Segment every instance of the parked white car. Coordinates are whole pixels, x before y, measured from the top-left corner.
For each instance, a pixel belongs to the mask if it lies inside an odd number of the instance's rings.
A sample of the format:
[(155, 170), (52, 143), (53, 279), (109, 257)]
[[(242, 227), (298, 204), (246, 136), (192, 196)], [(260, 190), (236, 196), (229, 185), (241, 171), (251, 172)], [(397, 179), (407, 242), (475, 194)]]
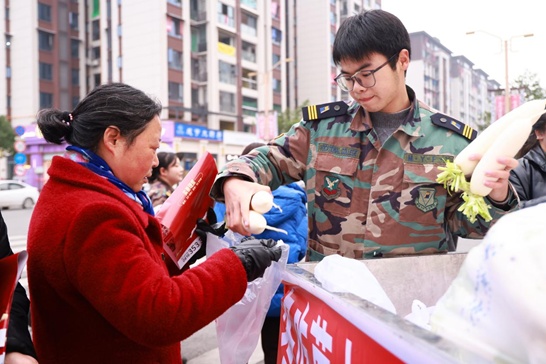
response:
[(33, 207), (37, 200), (39, 195), (39, 192), (37, 188), (25, 183), (13, 180), (0, 180), (0, 208), (6, 208), (11, 207), (27, 209)]

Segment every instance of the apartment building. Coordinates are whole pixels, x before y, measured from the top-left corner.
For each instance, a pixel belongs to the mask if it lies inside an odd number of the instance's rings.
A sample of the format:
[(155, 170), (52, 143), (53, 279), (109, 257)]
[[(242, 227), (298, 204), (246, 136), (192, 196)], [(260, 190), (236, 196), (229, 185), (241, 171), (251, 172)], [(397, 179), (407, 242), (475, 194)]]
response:
[[(96, 85), (111, 82), (125, 82), (143, 90), (163, 103), (164, 148), (183, 154), (184, 165), (189, 169), (205, 151), (211, 152), (220, 167), (240, 152), (245, 145), (256, 140), (267, 140), (277, 135), (276, 114), (289, 108), (294, 110), (304, 102), (317, 103), (350, 99), (349, 94), (341, 91), (333, 81), (339, 71), (332, 60), (332, 47), (338, 27), (345, 18), (366, 9), (382, 8), (379, 0), (38, 0), (0, 0), (0, 26), (5, 42), (0, 55), (0, 115), (6, 115), (13, 127), (24, 126), (27, 159), (26, 174), (22, 179), (39, 187), (45, 182), (51, 157), (63, 153), (64, 146), (46, 144), (35, 126), (35, 115), (41, 108), (48, 107), (70, 110)], [(492, 110), (492, 82), (483, 70), (475, 70), (471, 61), (462, 56), (453, 57), (450, 50), (437, 39), (425, 32), (410, 33), (413, 51), (407, 81), (419, 98), (434, 108), (475, 126)], [(0, 179), (11, 175), (12, 165), (0, 170)]]
[(451, 95), (450, 84), (450, 60), (452, 52), (441, 43), (438, 39), (423, 31), (410, 34), (411, 48), (411, 61), (406, 78), (406, 82), (416, 93), (417, 97), (431, 107), (439, 111), (452, 115), (450, 99)]
[[(160, 100), (165, 108), (162, 114), (165, 148), (184, 154), (185, 165), (188, 169), (202, 153), (207, 151), (215, 156), (219, 165), (223, 165), (230, 156), (238, 154), (246, 144), (261, 139), (267, 140), (277, 135), (275, 114), (296, 103), (287, 101), (295, 96), (296, 54), (289, 42), (287, 27), (295, 27), (294, 19), (287, 21), (287, 14), (295, 16), (294, 1), (266, 0), (53, 0), (2, 0), (0, 28), (5, 36), (5, 54), (0, 55), (0, 95), (0, 114), (7, 116), (13, 126), (23, 126), (26, 130), (24, 138), (27, 145), (28, 167), (24, 180), (39, 187), (44, 183), (49, 162), (53, 156), (63, 152), (64, 147), (47, 145), (35, 127), (35, 115), (41, 108), (52, 107), (70, 111), (84, 95), (97, 85), (112, 82), (124, 82), (139, 88)], [(287, 79), (291, 80), (289, 93)]]
[(414, 89), (418, 98), (436, 110), (450, 115), (462, 121), (475, 128), (484, 123), (486, 119), (490, 118), (492, 110), (492, 98), (490, 82), (496, 82), (488, 80), (489, 75), (480, 69), (475, 69), (473, 63), (463, 55), (453, 56), (451, 51), (436, 38), (423, 31), (410, 34), (412, 48), (411, 63), (407, 73), (407, 84)]
[(297, 25), (296, 32), (297, 44), (296, 48), (297, 56), (297, 102), (300, 104), (306, 101), (312, 104), (317, 104), (339, 100), (348, 100), (350, 97), (348, 93), (342, 92), (333, 80), (339, 72), (332, 58), (332, 48), (337, 30), (342, 21), (347, 17), (358, 13), (364, 10), (381, 8), (381, 0), (305, 0), (296, 2)]

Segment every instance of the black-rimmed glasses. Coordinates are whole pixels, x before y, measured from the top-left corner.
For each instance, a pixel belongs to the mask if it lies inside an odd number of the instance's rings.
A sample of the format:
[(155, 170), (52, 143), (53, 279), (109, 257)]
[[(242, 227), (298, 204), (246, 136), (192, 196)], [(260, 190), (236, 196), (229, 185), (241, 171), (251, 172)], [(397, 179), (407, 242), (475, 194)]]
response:
[(334, 79), (340, 88), (344, 91), (351, 92), (354, 88), (355, 81), (362, 87), (366, 88), (370, 88), (376, 85), (375, 73), (377, 72), (389, 63), (399, 53), (397, 53), (392, 56), (385, 62), (376, 68), (372, 70), (362, 70), (358, 71), (351, 76), (342, 73), (335, 77)]

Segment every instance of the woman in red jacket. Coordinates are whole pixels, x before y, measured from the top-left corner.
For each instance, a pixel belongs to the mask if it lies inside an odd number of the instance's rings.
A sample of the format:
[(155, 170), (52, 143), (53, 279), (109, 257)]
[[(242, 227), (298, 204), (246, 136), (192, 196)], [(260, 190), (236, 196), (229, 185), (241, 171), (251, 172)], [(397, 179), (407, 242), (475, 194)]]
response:
[(159, 117), (161, 105), (134, 87), (119, 83), (99, 86), (83, 99), (71, 113), (47, 108), (38, 114), (37, 123), (47, 141), (60, 144), (64, 141), (70, 144), (65, 155), (54, 157), (48, 172), (50, 176), (35, 207), (29, 228), (27, 261), (34, 344), (41, 363), (181, 363), (180, 342), (215, 319), (243, 297), (248, 282), (262, 275), (269, 263), (280, 258), (280, 248), (274, 248), (274, 241), (245, 242), (234, 248), (221, 250), (201, 264), (173, 277), (169, 276), (163, 252), (160, 224), (153, 215), (153, 206), (141, 187), (158, 163), (156, 152), (160, 145), (161, 125)]

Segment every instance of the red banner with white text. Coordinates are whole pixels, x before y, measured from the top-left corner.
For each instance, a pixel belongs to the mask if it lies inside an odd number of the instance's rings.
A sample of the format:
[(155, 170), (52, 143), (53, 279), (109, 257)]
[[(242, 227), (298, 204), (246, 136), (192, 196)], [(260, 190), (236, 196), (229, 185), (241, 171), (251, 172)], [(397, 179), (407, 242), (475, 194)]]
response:
[(311, 363), (315, 364), (340, 363), (402, 363), (399, 359), (348, 321), (327, 304), (302, 288), (296, 285), (285, 283), (285, 295), (282, 306), (280, 340), (277, 364), (292, 363)]

